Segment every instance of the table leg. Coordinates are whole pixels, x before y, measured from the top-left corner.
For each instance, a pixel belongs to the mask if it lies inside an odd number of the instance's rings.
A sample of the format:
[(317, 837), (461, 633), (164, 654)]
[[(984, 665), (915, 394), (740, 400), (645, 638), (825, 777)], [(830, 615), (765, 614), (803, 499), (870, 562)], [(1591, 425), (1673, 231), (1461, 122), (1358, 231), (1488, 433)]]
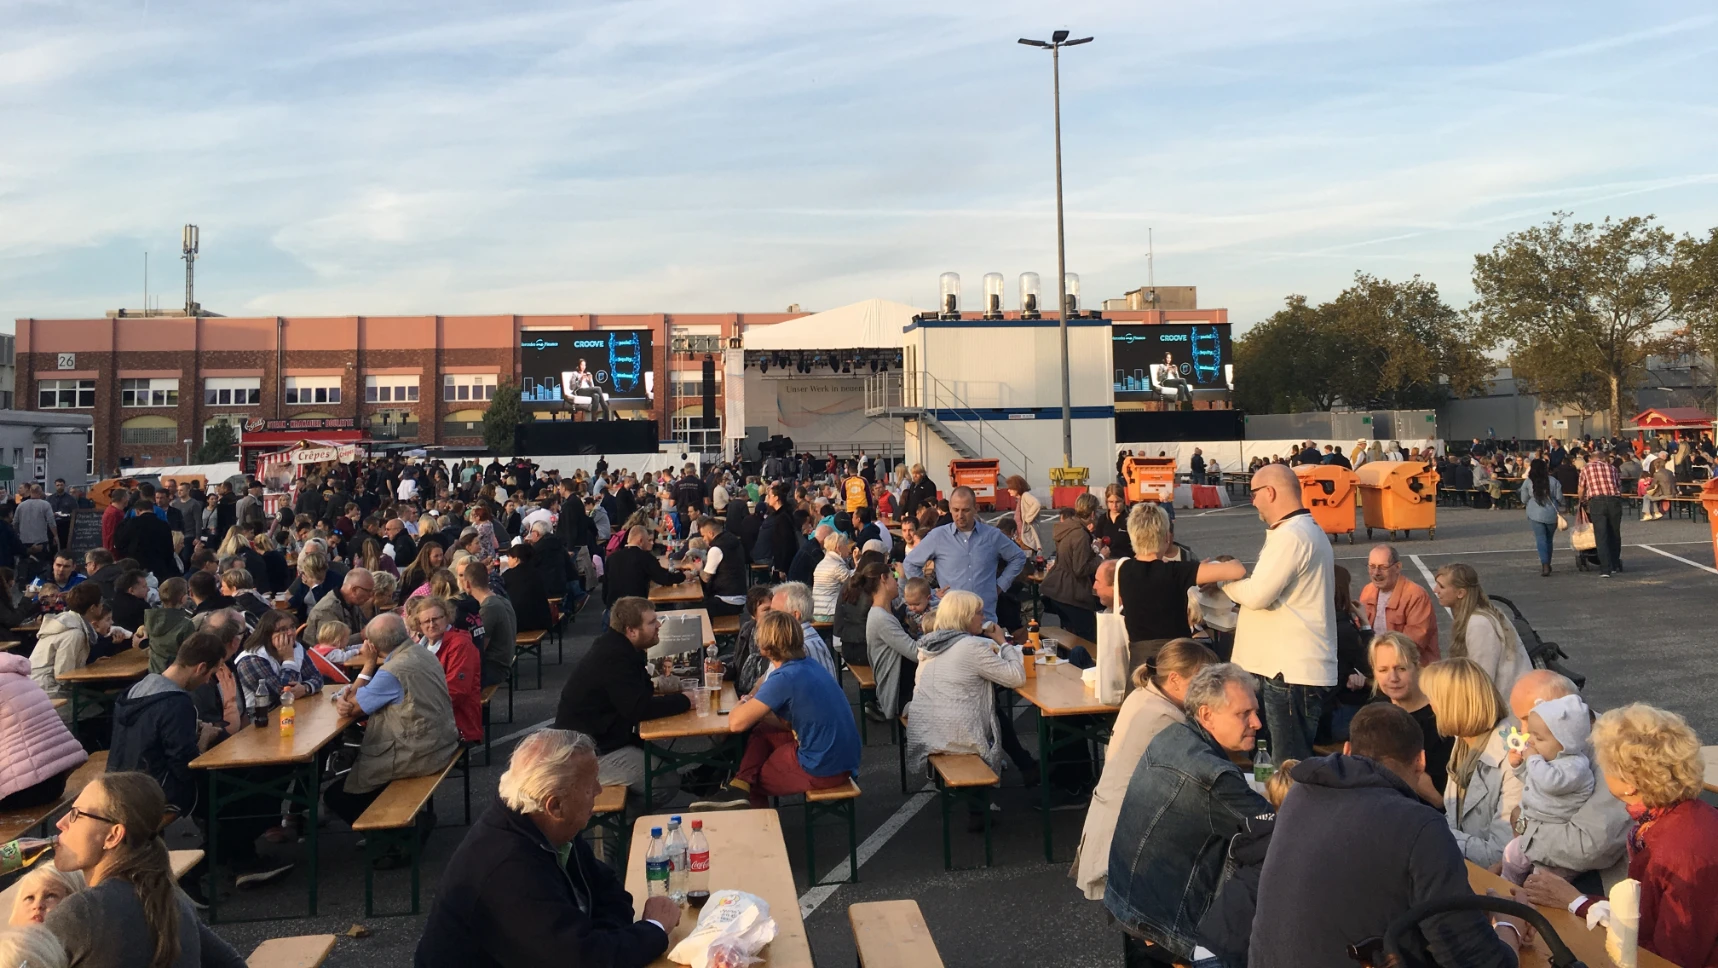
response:
[(221, 882), (218, 863), (218, 837), (214, 834), (218, 828), (220, 799), (219, 784), (220, 770), (210, 770), (209, 775), (209, 828), (206, 833), (206, 851), (209, 875), (209, 889), (206, 893), (208, 904), (209, 922), (213, 924), (218, 922), (218, 910)]
[(1044, 716), (1041, 710), (1038, 715), (1038, 734), (1040, 757), (1041, 817), (1044, 848), (1046, 861), (1053, 862), (1052, 824), (1051, 819), (1051, 792), (1050, 767), (1051, 745), (1050, 717)]
[(652, 764), (652, 744), (646, 741), (643, 745), (643, 795), (644, 803), (643, 808), (647, 813), (651, 809), (653, 785)]
[(319, 776), (319, 756), (313, 756), (307, 765), (304, 780), (306, 793), (308, 797), (306, 847), (308, 854), (308, 912), (311, 917), (317, 914), (319, 874)]

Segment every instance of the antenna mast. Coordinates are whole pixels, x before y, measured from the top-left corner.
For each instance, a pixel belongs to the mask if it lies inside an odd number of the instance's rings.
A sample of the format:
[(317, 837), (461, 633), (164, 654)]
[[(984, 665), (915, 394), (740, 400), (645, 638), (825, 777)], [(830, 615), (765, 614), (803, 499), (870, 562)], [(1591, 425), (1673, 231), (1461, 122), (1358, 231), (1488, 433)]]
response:
[(194, 299), (194, 264), (199, 251), (199, 228), (195, 225), (188, 224), (184, 226), (182, 237), (182, 257), (186, 264), (186, 280), (185, 313), (192, 316), (199, 315), (199, 308)]
[(1148, 287), (1155, 291), (1154, 262), (1154, 247), (1152, 239), (1153, 229), (1148, 226)]

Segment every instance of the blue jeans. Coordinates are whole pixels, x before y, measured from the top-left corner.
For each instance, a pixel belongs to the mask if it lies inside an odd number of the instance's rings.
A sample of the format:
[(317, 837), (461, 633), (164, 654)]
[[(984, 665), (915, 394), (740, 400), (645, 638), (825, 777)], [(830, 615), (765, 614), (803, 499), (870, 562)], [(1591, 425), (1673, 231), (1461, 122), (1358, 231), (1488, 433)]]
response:
[(1539, 558), (1543, 566), (1551, 563), (1553, 542), (1557, 529), (1556, 521), (1551, 522), (1545, 523), (1529, 521), (1534, 533)]
[(1254, 674), (1259, 686), (1264, 722), (1269, 734), (1271, 754), (1274, 762), (1279, 763), (1288, 758), (1305, 759), (1313, 755), (1313, 746), (1319, 722), (1334, 687), (1288, 684), (1280, 678), (1267, 678)]

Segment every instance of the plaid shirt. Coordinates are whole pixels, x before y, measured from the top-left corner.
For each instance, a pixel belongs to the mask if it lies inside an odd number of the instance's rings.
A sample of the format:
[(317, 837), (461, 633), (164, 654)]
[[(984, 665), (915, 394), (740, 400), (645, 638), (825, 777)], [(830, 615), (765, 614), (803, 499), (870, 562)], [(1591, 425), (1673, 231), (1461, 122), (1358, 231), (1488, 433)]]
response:
[(267, 708), (271, 710), (280, 703), (279, 696), (284, 689), (301, 684), (307, 686), (312, 694), (320, 691), (323, 681), (301, 646), (296, 646), (293, 666), (282, 665), (277, 672), (269, 659), (255, 652), (244, 652), (237, 657), (234, 664), (246, 708), (240, 713), (249, 713), (251, 697), (261, 694), (267, 699)]
[(1579, 476), (1579, 486), (1584, 498), (1619, 495), (1619, 484), (1618, 473), (1614, 465), (1606, 459), (1594, 457), (1583, 467)]

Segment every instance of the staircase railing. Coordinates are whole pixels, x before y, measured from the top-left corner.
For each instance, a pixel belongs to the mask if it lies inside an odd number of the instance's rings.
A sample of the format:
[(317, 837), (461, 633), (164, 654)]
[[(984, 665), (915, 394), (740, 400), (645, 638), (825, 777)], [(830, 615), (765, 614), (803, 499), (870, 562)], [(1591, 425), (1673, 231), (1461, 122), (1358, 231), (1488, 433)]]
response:
[[(995, 427), (953, 387), (926, 371), (920, 370), (911, 373), (893, 372), (878, 374), (865, 380), (865, 402), (867, 409), (897, 408), (921, 413), (947, 411), (955, 415), (954, 421), (937, 420), (946, 425), (952, 422), (977, 425), (977, 452), (984, 456), (992, 445), (999, 445), (1004, 451), (1003, 455), (1012, 459), (1021, 469), (1022, 474), (1030, 479), (1031, 458), (1023, 450)], [(959, 433), (951, 426), (948, 433)]]

